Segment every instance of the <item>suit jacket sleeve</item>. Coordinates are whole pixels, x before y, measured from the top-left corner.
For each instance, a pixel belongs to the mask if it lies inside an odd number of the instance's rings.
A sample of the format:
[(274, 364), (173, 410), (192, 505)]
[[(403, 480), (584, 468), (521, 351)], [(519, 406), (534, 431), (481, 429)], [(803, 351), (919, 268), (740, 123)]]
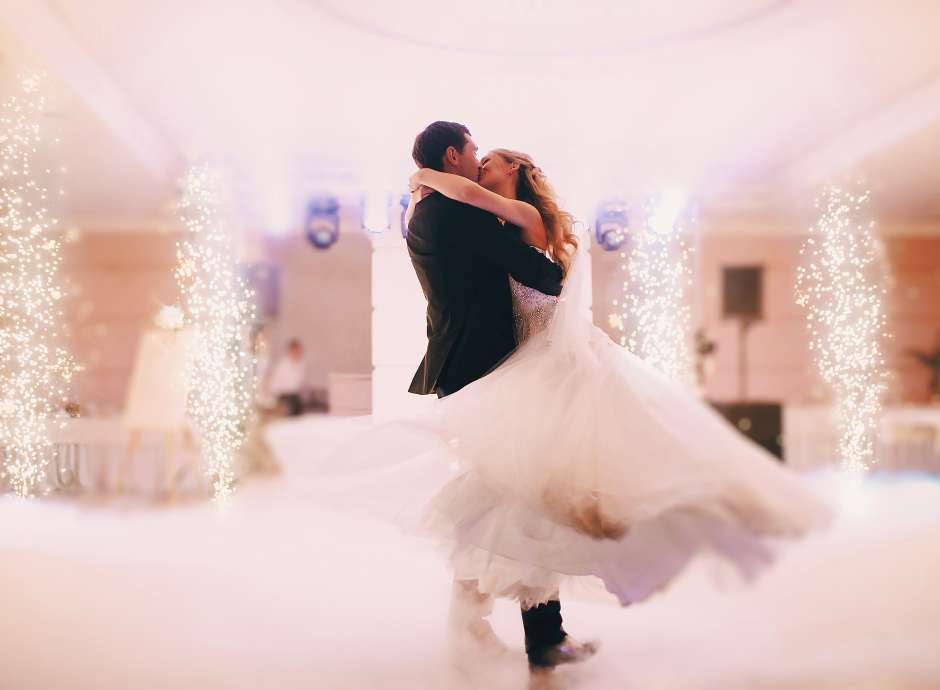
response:
[(560, 295), (562, 274), (560, 267), (554, 263), (538, 250), (526, 244), (518, 234), (504, 227), (491, 214), (472, 208), (470, 213), (466, 213), (466, 227), (460, 228), (460, 234), (466, 245), (466, 249), (483, 259), (499, 266), (519, 282), (547, 295)]

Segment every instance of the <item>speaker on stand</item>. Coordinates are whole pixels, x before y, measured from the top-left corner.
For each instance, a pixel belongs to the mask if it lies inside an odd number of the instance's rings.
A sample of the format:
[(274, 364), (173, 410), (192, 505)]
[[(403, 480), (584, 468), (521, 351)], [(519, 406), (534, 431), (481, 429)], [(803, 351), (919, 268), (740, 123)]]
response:
[(748, 380), (749, 374), (748, 333), (753, 324), (763, 319), (763, 266), (758, 266), (723, 267), (722, 318), (737, 320), (739, 326), (738, 359), (738, 401), (730, 403), (713, 403), (713, 407), (743, 434), (779, 458), (783, 458), (782, 437), (782, 405), (778, 402), (757, 402), (749, 400)]

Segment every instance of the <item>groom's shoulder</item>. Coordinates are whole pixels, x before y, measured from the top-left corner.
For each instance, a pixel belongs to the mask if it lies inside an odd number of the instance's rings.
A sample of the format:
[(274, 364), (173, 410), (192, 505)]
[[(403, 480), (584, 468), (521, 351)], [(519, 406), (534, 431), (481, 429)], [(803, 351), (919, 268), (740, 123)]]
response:
[(466, 207), (467, 205), (452, 199), (436, 191), (430, 194), (419, 202), (417, 208), (423, 208), (424, 210), (438, 213), (457, 212)]
[(498, 222), (493, 214), (473, 206), (451, 199), (440, 193), (434, 192), (421, 201), (415, 209), (415, 216), (420, 212), (423, 217), (431, 221), (444, 222), (459, 220), (467, 220), (477, 222)]

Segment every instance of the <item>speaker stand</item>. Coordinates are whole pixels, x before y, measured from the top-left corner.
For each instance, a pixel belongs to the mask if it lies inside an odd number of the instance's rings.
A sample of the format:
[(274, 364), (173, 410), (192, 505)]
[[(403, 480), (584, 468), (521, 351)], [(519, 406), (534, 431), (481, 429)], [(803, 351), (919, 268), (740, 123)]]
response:
[(747, 340), (748, 332), (753, 323), (752, 319), (744, 317), (738, 319), (739, 326), (738, 367), (738, 400), (744, 403), (748, 398), (748, 363)]

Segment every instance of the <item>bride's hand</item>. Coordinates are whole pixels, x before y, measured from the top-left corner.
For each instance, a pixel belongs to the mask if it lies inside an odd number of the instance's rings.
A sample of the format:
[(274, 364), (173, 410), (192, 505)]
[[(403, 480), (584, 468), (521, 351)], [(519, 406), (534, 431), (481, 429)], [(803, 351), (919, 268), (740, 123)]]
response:
[(630, 530), (626, 523), (614, 519), (604, 513), (595, 495), (591, 500), (575, 506), (570, 515), (573, 528), (595, 539), (602, 539), (619, 540), (628, 534)]
[(625, 522), (614, 519), (603, 510), (600, 498), (596, 492), (592, 492), (574, 497), (568, 489), (562, 490), (558, 488), (549, 487), (544, 490), (542, 497), (546, 508), (561, 522), (581, 533), (598, 540), (607, 539), (616, 541), (627, 535), (631, 529)]

